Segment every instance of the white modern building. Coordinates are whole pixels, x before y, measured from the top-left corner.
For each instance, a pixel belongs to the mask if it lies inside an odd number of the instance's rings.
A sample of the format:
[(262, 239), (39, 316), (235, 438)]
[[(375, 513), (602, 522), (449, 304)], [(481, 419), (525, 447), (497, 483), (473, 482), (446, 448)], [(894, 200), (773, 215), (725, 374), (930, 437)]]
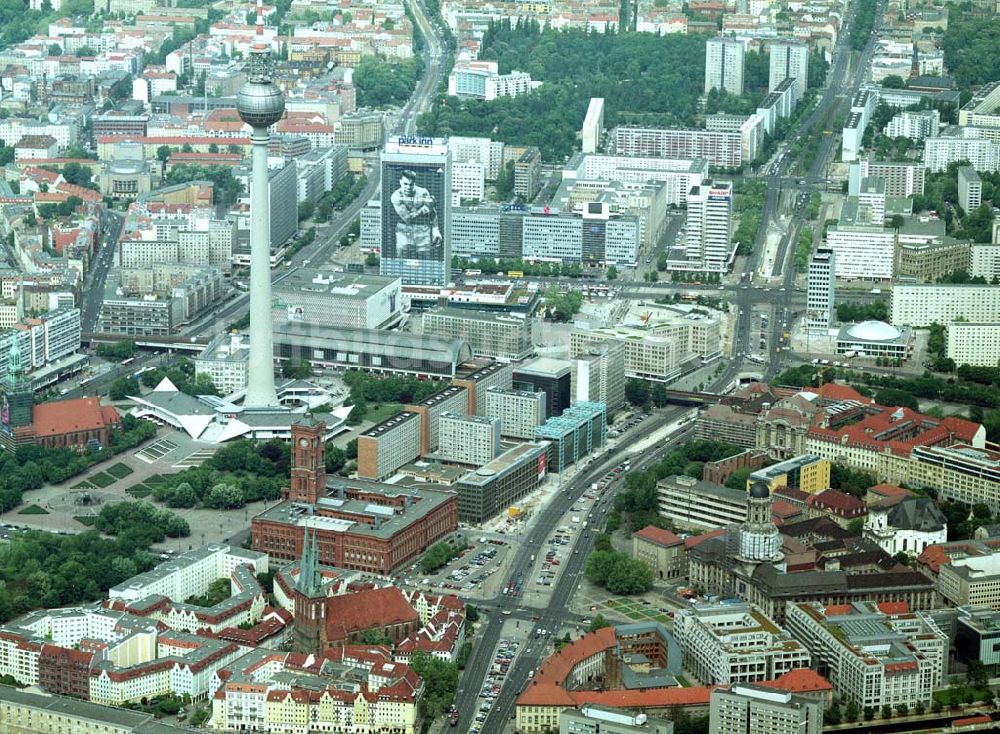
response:
[(669, 269), (723, 273), (728, 272), (735, 255), (736, 248), (732, 242), (732, 215), (733, 195), (731, 182), (708, 182), (692, 189), (688, 194), (686, 223), (685, 260), (668, 261)]
[(805, 324), (808, 329), (828, 330), (834, 321), (836, 258), (834, 250), (829, 247), (817, 247), (813, 251), (808, 264), (807, 285), (807, 305), (805, 317)]
[(972, 277), (984, 277), (988, 282), (992, 282), (995, 278), (1000, 278), (1000, 240), (1000, 228), (998, 224), (1000, 220), (995, 220), (994, 225), (993, 243), (971, 243), (970, 248), (970, 259), (969, 272)]
[(744, 71), (745, 41), (739, 39), (716, 37), (708, 40), (706, 47), (704, 92), (707, 94), (714, 89), (723, 90), (737, 96), (742, 95), (744, 86)]
[(604, 98), (591, 98), (581, 131), (582, 153), (587, 154), (595, 154), (600, 147), (604, 123)]
[(983, 129), (970, 127), (962, 128), (952, 126), (943, 130), (940, 136), (925, 138), (924, 143), (924, 168), (936, 172), (945, 171), (950, 163), (966, 160), (976, 171), (995, 172), (1000, 166), (1000, 144), (984, 136)]
[(835, 276), (842, 279), (887, 280), (893, 278), (895, 259), (895, 232), (884, 228), (882, 219), (876, 219), (870, 206), (861, 207), (857, 199), (850, 198), (843, 206), (839, 225), (828, 228), (825, 245), (835, 253)]
[(484, 173), (486, 181), (494, 181), (503, 165), (504, 144), (500, 141), (494, 141), (489, 138), (450, 136), (447, 141), (448, 149), (451, 154), (453, 163), (481, 163), (484, 167)]
[(782, 39), (769, 44), (768, 48), (769, 56), (769, 90), (774, 90), (784, 79), (789, 78), (794, 80), (795, 97), (796, 101), (800, 100), (804, 97), (808, 84), (808, 68), (809, 52), (808, 45), (798, 41)]
[(485, 165), (479, 161), (453, 162), (451, 183), (452, 187), (452, 207), (462, 206), (464, 202), (481, 202), (485, 197)]
[(685, 669), (690, 671), (703, 683), (708, 685), (744, 683), (771, 680), (797, 668), (808, 668), (811, 660), (809, 651), (782, 631), (775, 623), (760, 611), (744, 603), (725, 603), (713, 605), (702, 605), (681, 610), (675, 615), (673, 632), (683, 654)]
[(898, 284), (893, 287), (890, 312), (892, 323), (920, 328), (935, 322), (947, 325), (957, 320), (973, 323), (995, 323), (1000, 321), (1000, 287), (972, 284)]
[(472, 97), (486, 101), (491, 101), (501, 97), (511, 97), (528, 93), (540, 84), (540, 82), (532, 82), (530, 74), (514, 70), (507, 74), (499, 74), (497, 61), (486, 60), (472, 60), (461, 54), (448, 77), (448, 96)]
[(439, 442), (436, 454), (441, 460), (480, 466), (487, 464), (499, 455), (501, 439), (501, 421), (497, 418), (463, 415), (445, 412), (440, 416), (438, 424), (438, 438)]
[(276, 326), (292, 320), (324, 327), (343, 327), (372, 329), (389, 327), (400, 317), (402, 309), (401, 278), (297, 268), (274, 285), (274, 299), (271, 310), (271, 320)]

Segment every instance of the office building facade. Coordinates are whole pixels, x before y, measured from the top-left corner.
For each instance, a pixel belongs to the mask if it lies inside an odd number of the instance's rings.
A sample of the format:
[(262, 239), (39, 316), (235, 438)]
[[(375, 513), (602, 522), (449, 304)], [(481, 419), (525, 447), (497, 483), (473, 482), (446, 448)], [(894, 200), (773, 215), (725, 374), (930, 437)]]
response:
[(658, 506), (659, 514), (669, 520), (677, 527), (710, 530), (746, 522), (748, 514), (748, 496), (746, 490), (738, 490), (684, 476), (670, 476), (657, 483)]
[(711, 694), (709, 716), (709, 731), (715, 734), (822, 734), (823, 728), (824, 702), (814, 697), (796, 694), (771, 687), (756, 685), (739, 684), (727, 690), (722, 688), (713, 690)]
[(509, 509), (519, 500), (542, 484), (547, 476), (550, 447), (547, 442), (529, 442), (519, 444), (501, 454), (485, 465), (464, 475), (454, 486), (457, 495), (458, 517), (463, 522), (482, 523)]
[(731, 182), (709, 182), (691, 190), (688, 196), (687, 205), (685, 261), (668, 261), (671, 269), (718, 273), (727, 272), (736, 254), (731, 239), (733, 193)]
[(690, 671), (705, 684), (734, 684), (771, 680), (797, 668), (809, 668), (811, 655), (802, 645), (789, 638), (775, 623), (758, 610), (746, 604), (728, 603), (681, 610), (674, 617), (674, 635), (683, 653), (685, 669)]
[(463, 414), (468, 404), (468, 391), (465, 387), (450, 386), (426, 399), (420, 403), (406, 406), (407, 411), (419, 414), (421, 422), (421, 433), (420, 454), (425, 455), (438, 449), (439, 439), (440, 418), (444, 413)]
[(441, 140), (425, 138), (401, 138), (387, 141), (380, 158), (382, 168), (381, 245), (380, 274), (400, 278), (404, 284), (433, 285), (442, 286), (447, 284), (450, 274), (451, 252), (451, 158), (447, 145)]
[(828, 330), (834, 321), (835, 313), (835, 288), (836, 258), (834, 250), (828, 247), (817, 247), (813, 251), (808, 264), (807, 285), (807, 304), (805, 322), (807, 329)]
[(947, 324), (960, 319), (970, 323), (995, 323), (1000, 315), (1000, 288), (988, 285), (964, 284), (897, 284), (892, 291), (890, 312), (892, 324), (905, 325), (917, 328), (927, 327), (932, 323)]
[(543, 392), (546, 396), (546, 418), (558, 417), (571, 404), (572, 366), (571, 362), (547, 357), (540, 357), (514, 368), (512, 385), (515, 389), (533, 392)]
[(475, 355), (509, 361), (519, 361), (531, 356), (534, 351), (531, 332), (532, 320), (528, 317), (517, 314), (507, 314), (499, 312), (452, 308), (438, 308), (423, 314), (423, 333), (437, 337), (460, 338), (469, 343)]
[(559, 415), (549, 419), (535, 430), (535, 439), (550, 442), (549, 465), (552, 472), (560, 473), (590, 453), (603, 447), (606, 441), (606, 410), (603, 403), (589, 402), (578, 402), (573, 404)]
[(571, 390), (573, 401), (593, 401), (605, 403), (609, 412), (615, 412), (625, 404), (625, 355), (626, 349), (624, 341), (609, 340), (604, 342), (590, 345), (587, 349), (572, 360)]
[(388, 325), (400, 316), (402, 309), (401, 278), (345, 273), (324, 272), (314, 269), (298, 268), (273, 286), (274, 302), (272, 306), (272, 320), (277, 325), (289, 321), (293, 321), (333, 328), (345, 327), (367, 329), (375, 329)]
[(472, 362), (472, 371), (463, 371), (452, 380), (452, 384), (459, 387), (464, 387), (468, 393), (468, 407), (465, 412), (470, 415), (489, 415), (486, 411), (488, 390), (492, 388), (505, 389), (511, 389), (513, 370), (509, 363), (499, 362), (491, 362), (478, 367)]

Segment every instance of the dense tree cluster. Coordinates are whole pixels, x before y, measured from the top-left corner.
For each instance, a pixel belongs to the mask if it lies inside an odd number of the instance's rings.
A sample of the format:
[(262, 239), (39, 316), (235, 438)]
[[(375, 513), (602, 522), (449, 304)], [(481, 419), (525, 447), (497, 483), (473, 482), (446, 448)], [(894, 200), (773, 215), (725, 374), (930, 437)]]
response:
[(458, 666), (454, 663), (447, 662), (419, 650), (410, 657), (410, 667), (424, 680), (424, 694), (418, 703), (420, 716), (427, 720), (431, 720), (441, 715), (448, 710), (453, 703), (459, 677)]
[(972, 3), (953, 6), (948, 17), (948, 27), (942, 42), (946, 66), (950, 73), (956, 80), (960, 88), (967, 88), (985, 84), (1000, 78), (1000, 28), (997, 23), (984, 19), (981, 13), (973, 8)]
[(874, 300), (861, 303), (842, 302), (837, 304), (836, 311), (838, 321), (845, 323), (859, 322), (869, 320), (877, 320), (884, 321), (888, 320), (888, 308), (885, 300)]
[(95, 527), (105, 534), (117, 536), (120, 541), (134, 548), (148, 548), (151, 544), (161, 542), (167, 537), (174, 538), (186, 537), (190, 535), (190, 528), (186, 520), (170, 511), (156, 507), (150, 503), (128, 501), (103, 506), (95, 521)]
[(558, 322), (569, 322), (579, 310), (583, 302), (583, 296), (579, 291), (567, 288), (561, 289), (555, 285), (543, 291), (544, 308), (552, 320)]
[(852, 48), (856, 50), (862, 50), (871, 36), (874, 25), (879, 15), (878, 6), (878, 0), (858, 0), (854, 23), (850, 30), (850, 43)]
[(358, 93), (358, 105), (364, 107), (380, 107), (388, 105), (397, 105), (405, 103), (414, 90), (423, 68), (422, 60), (416, 57), (404, 60), (392, 60), (374, 56), (365, 56), (354, 70), (353, 79)]
[(653, 578), (650, 569), (643, 561), (636, 559), (625, 553), (609, 549), (595, 551), (587, 559), (585, 573), (589, 581), (608, 590), (611, 594), (624, 595), (638, 594), (648, 590), (652, 585)]
[(248, 440), (235, 441), (224, 446), (200, 466), (189, 468), (167, 477), (165, 481), (154, 488), (152, 497), (170, 507), (188, 508), (198, 506), (223, 510), (243, 507), (246, 503), (261, 500), (273, 500), (280, 497), (281, 489), (287, 482), (287, 476), (290, 469), (290, 447), (282, 441), (276, 439), (263, 444), (257, 444)]
[(152, 567), (156, 560), (146, 551), (148, 545), (136, 544), (136, 536), (105, 539), (93, 530), (76, 535), (57, 535), (40, 531), (15, 532), (0, 562), (0, 622), (5, 622), (14, 617), (40, 607), (50, 608), (99, 599), (108, 588)]
[(705, 36), (673, 34), (662, 36), (644, 33), (591, 33), (580, 29), (546, 30), (534, 19), (513, 24), (508, 20), (493, 24), (484, 35), (480, 58), (497, 60), (502, 74), (515, 69), (529, 73), (543, 85), (527, 95), (486, 102), (453, 98), (439, 99), (431, 111), (419, 117), (418, 126), (422, 133), (434, 135), (480, 135), (512, 143), (538, 146), (546, 160), (560, 160), (573, 152), (575, 138), (591, 97), (605, 97), (605, 127), (628, 123), (675, 127), (693, 124), (703, 84)]
[(410, 404), (419, 402), (442, 390), (444, 386), (439, 380), (421, 380), (411, 376), (375, 376), (359, 370), (350, 370), (344, 374), (344, 381), (350, 389), (350, 402), (354, 407), (349, 417), (349, 423), (357, 424), (367, 412), (369, 404), (396, 403)]
[(175, 360), (167, 368), (157, 368), (142, 373), (139, 379), (143, 387), (152, 388), (159, 384), (164, 377), (168, 378), (180, 391), (190, 395), (218, 395), (218, 391), (207, 374), (195, 375), (194, 363), (186, 357), (182, 357)]
[(739, 224), (733, 235), (733, 242), (738, 244), (737, 253), (741, 255), (748, 255), (752, 253), (761, 223), (761, 213), (763, 209), (766, 192), (766, 183), (758, 179), (745, 181), (742, 187), (736, 191), (734, 206), (739, 219)]
[(445, 542), (438, 542), (429, 548), (421, 559), (420, 564), (421, 570), (425, 573), (431, 573), (441, 568), (458, 555), (464, 544), (453, 544)]
[(627, 474), (624, 489), (614, 497), (613, 510), (608, 516), (607, 529), (612, 531), (623, 525), (630, 533), (652, 524), (669, 530), (669, 522), (660, 515), (656, 484), (660, 480), (673, 475), (686, 475), (699, 479), (703, 478), (704, 462), (713, 461), (739, 453), (743, 449), (723, 442), (700, 440), (692, 440), (672, 451), (646, 471), (632, 471)]
[(326, 192), (315, 207), (315, 222), (322, 223), (329, 221), (334, 211), (341, 211), (362, 193), (367, 183), (367, 178), (363, 175), (348, 174), (339, 180), (330, 191)]
[(213, 203), (225, 206), (231, 205), (244, 191), (243, 184), (234, 177), (231, 169), (225, 166), (213, 165), (206, 166), (191, 164), (182, 164), (173, 167), (167, 175), (166, 184), (171, 185), (186, 183), (192, 181), (206, 180), (213, 183)]

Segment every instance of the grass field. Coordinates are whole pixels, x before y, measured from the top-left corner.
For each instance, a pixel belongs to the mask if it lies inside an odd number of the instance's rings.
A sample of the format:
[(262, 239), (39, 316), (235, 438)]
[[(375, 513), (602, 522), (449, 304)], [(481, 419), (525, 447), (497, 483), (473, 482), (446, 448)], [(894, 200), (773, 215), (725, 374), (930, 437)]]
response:
[(137, 499), (142, 499), (151, 495), (153, 490), (145, 485), (140, 484), (132, 487), (126, 490), (126, 493)]
[(133, 473), (133, 469), (123, 463), (119, 462), (109, 467), (105, 470), (107, 474), (109, 474), (119, 480)]
[(164, 483), (167, 479), (162, 475), (156, 474), (148, 477), (144, 480), (144, 484), (150, 487), (154, 487)]
[(368, 409), (365, 414), (364, 421), (370, 421), (374, 423), (379, 423), (403, 410), (403, 404), (393, 403), (384, 403), (382, 404), (369, 404)]
[(94, 489), (95, 487), (94, 485), (86, 481), (82, 481), (71, 488), (74, 489)]
[(117, 479), (109, 474), (104, 472), (100, 472), (89, 477), (88, 481), (100, 488), (105, 488), (115, 483)]
[(74, 516), (75, 520), (83, 525), (88, 527), (92, 527), (96, 522), (96, 516)]
[(46, 515), (50, 513), (43, 508), (36, 504), (32, 504), (18, 511), (18, 514), (23, 515)]

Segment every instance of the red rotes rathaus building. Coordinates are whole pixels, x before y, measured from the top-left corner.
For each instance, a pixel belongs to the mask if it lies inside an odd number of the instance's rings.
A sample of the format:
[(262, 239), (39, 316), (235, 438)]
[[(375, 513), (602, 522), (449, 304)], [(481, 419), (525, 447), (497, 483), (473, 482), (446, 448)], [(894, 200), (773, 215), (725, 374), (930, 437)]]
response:
[(454, 492), (432, 488), (412, 488), (337, 477), (328, 479), (325, 470), (325, 424), (305, 415), (300, 422), (292, 425), (292, 464), (290, 485), (284, 493), (284, 501), (253, 518), (251, 525), (253, 548), (279, 559), (293, 560), (300, 557), (305, 532), (316, 536), (318, 563), (325, 565), (385, 575), (419, 555), (437, 540), (457, 529), (457, 496)]

